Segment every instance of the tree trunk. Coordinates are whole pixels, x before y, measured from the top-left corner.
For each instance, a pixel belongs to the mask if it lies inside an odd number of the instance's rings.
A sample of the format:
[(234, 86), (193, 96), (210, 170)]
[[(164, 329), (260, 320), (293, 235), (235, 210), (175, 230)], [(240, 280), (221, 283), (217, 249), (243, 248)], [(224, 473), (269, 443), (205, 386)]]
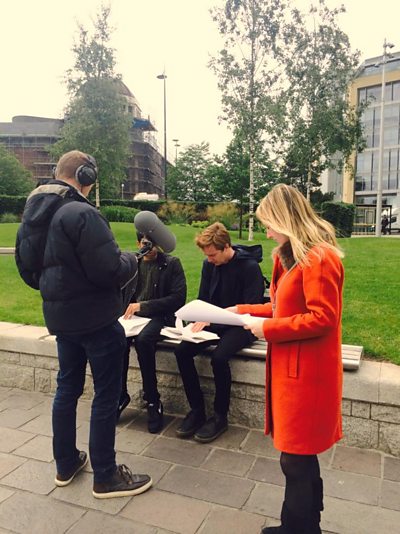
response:
[(95, 204), (97, 209), (100, 209), (100, 197), (99, 184), (99, 180), (96, 180), (95, 185)]
[(306, 188), (306, 197), (309, 202), (310, 200), (311, 182), (311, 164), (309, 164), (308, 170), (308, 174)]
[(243, 207), (241, 202), (240, 206), (239, 215), (239, 236), (238, 234), (239, 239), (242, 239), (242, 234), (243, 216)]
[(250, 167), (249, 198), (249, 223), (248, 240), (253, 242), (254, 237), (253, 233), (254, 221), (254, 162), (253, 147), (251, 142), (250, 153)]

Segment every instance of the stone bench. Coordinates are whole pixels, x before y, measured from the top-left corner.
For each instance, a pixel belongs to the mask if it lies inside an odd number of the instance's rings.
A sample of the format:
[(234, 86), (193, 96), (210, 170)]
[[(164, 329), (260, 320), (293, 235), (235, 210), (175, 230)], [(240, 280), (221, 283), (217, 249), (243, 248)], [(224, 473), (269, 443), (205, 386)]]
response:
[[(393, 364), (363, 359), (363, 363), (356, 372), (344, 371), (342, 410), (344, 433), (342, 444), (380, 450), (400, 457), (400, 367)], [(49, 335), (47, 328), (0, 322), (0, 386), (5, 387), (39, 391), (50, 394), (55, 392), (58, 366), (55, 338)], [(265, 363), (266, 343), (258, 342), (238, 353), (231, 361), (232, 387), (229, 420), (233, 423), (256, 429), (263, 428), (265, 393)], [(176, 342), (165, 339), (159, 342), (157, 357), (157, 375), (160, 391), (166, 412), (183, 415), (188, 409), (173, 351)], [(208, 409), (211, 409), (214, 392), (214, 381), (208, 356), (195, 359)], [(142, 381), (133, 347), (128, 376), (128, 385), (132, 400), (132, 408), (140, 409)], [(361, 356), (363, 348), (343, 345), (343, 363), (347, 370), (353, 364), (345, 362), (354, 356), (353, 352)], [(90, 373), (88, 368), (84, 396), (91, 399), (93, 391)]]

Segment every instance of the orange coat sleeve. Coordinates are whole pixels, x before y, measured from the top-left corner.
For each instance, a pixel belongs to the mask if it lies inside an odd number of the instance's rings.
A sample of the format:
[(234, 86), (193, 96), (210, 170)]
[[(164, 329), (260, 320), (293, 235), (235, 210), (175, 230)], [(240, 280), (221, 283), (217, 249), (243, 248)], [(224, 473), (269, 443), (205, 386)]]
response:
[(272, 317), (272, 305), (269, 301), (269, 303), (261, 304), (246, 305), (246, 304), (241, 305), (237, 305), (237, 309), (239, 314), (250, 314), (254, 316), (263, 317), (267, 318)]

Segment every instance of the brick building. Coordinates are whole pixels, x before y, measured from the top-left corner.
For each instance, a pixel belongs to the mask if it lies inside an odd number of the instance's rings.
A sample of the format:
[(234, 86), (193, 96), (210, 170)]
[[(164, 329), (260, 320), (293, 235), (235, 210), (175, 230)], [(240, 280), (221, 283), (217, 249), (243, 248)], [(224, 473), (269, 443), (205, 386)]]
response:
[[(119, 91), (126, 101), (125, 111), (132, 116), (131, 141), (131, 153), (127, 167), (127, 175), (120, 193), (126, 199), (131, 199), (139, 192), (154, 193), (164, 197), (163, 157), (160, 153), (154, 134), (156, 130), (149, 118), (144, 118), (136, 98), (122, 81), (117, 81)], [(28, 116), (14, 116), (11, 122), (0, 122), (0, 141), (9, 152), (13, 153), (24, 166), (32, 172), (34, 183), (47, 181), (52, 175), (52, 169), (56, 162), (49, 156), (49, 147), (60, 138), (60, 131), (64, 123), (63, 119)]]

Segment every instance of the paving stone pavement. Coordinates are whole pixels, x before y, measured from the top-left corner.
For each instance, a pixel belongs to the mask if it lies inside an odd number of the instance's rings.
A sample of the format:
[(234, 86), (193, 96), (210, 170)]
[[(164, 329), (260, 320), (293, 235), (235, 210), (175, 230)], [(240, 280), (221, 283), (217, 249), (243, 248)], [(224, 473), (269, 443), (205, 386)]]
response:
[[(43, 534), (173, 534), (258, 534), (263, 527), (278, 524), (284, 481), (279, 466), (279, 453), (273, 447), (271, 440), (260, 431), (234, 426), (213, 443), (205, 445), (175, 437), (175, 429), (180, 420), (172, 416), (166, 417), (167, 425), (160, 435), (152, 435), (147, 432), (144, 413), (126, 409), (117, 428), (116, 446), (118, 463), (125, 463), (136, 472), (146, 472), (152, 476), (154, 483), (152, 490), (136, 497), (98, 500), (92, 497), (92, 477), (90, 465), (66, 488), (56, 488), (54, 484), (55, 469), (51, 447), (51, 399), (49, 395), (0, 387), (0, 533)], [(346, 447), (339, 444), (319, 456), (325, 489), (325, 508), (322, 521), (323, 532), (339, 534), (400, 534), (400, 460), (377, 451)], [(81, 400), (79, 404), (77, 437), (78, 447), (87, 450), (90, 408), (90, 401)]]

